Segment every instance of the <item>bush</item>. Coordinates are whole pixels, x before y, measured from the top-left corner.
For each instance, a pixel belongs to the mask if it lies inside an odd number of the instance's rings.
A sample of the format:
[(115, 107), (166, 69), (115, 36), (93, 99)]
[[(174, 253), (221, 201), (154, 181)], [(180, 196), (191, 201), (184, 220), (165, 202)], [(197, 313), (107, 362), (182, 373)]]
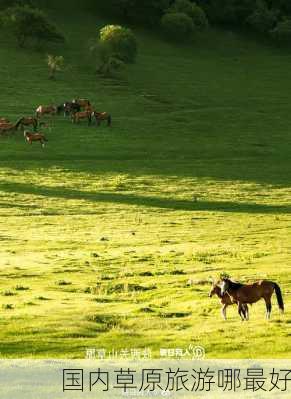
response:
[(195, 3), (193, 3), (188, 0), (176, 0), (174, 4), (172, 5), (168, 11), (169, 12), (179, 13), (183, 13), (191, 17), (194, 24), (195, 28), (200, 29), (204, 29), (208, 27), (208, 20), (204, 10)]
[(161, 25), (164, 32), (167, 36), (174, 40), (179, 41), (187, 41), (194, 31), (195, 27), (192, 18), (186, 14), (181, 12), (168, 12), (162, 17), (161, 21)]
[(54, 25), (49, 22), (45, 14), (40, 10), (27, 5), (23, 6), (19, 6), (11, 7), (5, 10), (1, 15), (2, 26), (10, 30), (17, 40), (19, 46), (24, 47), (28, 40), (35, 40), (38, 44), (45, 42), (53, 42), (64, 41), (63, 35), (58, 31)]
[(272, 30), (270, 32), (271, 35), (277, 42), (286, 43), (290, 42), (291, 44), (291, 19), (285, 19), (285, 20), (278, 22), (277, 26)]
[(56, 72), (61, 70), (64, 62), (64, 57), (62, 56), (47, 55), (47, 63), (49, 70), (49, 79), (55, 79), (55, 76)]
[(264, 33), (268, 32), (272, 29), (273, 29), (276, 24), (278, 16), (278, 11), (274, 9), (269, 9), (263, 1), (258, 1), (257, 4), (256, 8), (252, 14), (247, 18), (247, 23), (253, 27), (257, 32)]
[(127, 63), (131, 63), (135, 62), (137, 54), (137, 42), (135, 37), (131, 30), (118, 25), (108, 25), (100, 30), (100, 38), (99, 45), (102, 56), (106, 58), (114, 56), (114, 58), (118, 59), (123, 62)]

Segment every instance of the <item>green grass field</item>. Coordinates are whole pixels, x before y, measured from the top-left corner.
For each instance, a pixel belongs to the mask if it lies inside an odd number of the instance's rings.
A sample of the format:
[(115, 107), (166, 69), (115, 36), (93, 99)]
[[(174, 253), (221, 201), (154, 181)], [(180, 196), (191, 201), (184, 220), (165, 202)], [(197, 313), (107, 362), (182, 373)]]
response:
[[(54, 118), (52, 129), (47, 131), (48, 145), (42, 150), (38, 144), (31, 146), (25, 143), (21, 133), (9, 138), (1, 138), (0, 153), (0, 349), (1, 357), (42, 357), (83, 358), (86, 348), (151, 348), (157, 358), (160, 348), (183, 348), (192, 343), (205, 346), (207, 358), (288, 358), (291, 354), (290, 268), (291, 234), (291, 56), (290, 51), (268, 47), (232, 32), (211, 31), (189, 46), (175, 46), (145, 32), (138, 30), (139, 55), (137, 64), (129, 67), (121, 80), (104, 80), (94, 74), (95, 64), (87, 52), (87, 41), (98, 33), (95, 27), (108, 23), (84, 12), (53, 16), (66, 34), (66, 46), (57, 50), (65, 59), (68, 68), (53, 81), (49, 81), (44, 54), (28, 50), (18, 50), (11, 39), (2, 34), (0, 41), (0, 70), (1, 74), (0, 117), (16, 118), (31, 114), (39, 104), (61, 103), (76, 97), (88, 97), (99, 111), (109, 111), (114, 119), (112, 128), (72, 124), (61, 116)], [(265, 278), (278, 282), (283, 290), (286, 312), (280, 316), (274, 296), (271, 322), (265, 321), (265, 304), (261, 301), (250, 308), (250, 322), (240, 322), (235, 306), (228, 309), (228, 322), (222, 321), (218, 298), (208, 298), (211, 277), (217, 277), (224, 270), (235, 279), (249, 281)]]

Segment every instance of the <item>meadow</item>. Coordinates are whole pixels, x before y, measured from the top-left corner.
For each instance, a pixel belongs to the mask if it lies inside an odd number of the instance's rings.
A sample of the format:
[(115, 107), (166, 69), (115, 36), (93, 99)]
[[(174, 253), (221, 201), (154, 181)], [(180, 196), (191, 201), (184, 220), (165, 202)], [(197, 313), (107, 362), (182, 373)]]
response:
[[(211, 30), (189, 45), (180, 46), (169, 43), (156, 35), (137, 29), (139, 56), (136, 64), (129, 66), (120, 79), (104, 79), (94, 73), (95, 63), (88, 51), (88, 40), (97, 35), (97, 27), (112, 21), (84, 12), (75, 13), (71, 8), (64, 17), (59, 13), (52, 15), (65, 34), (67, 41), (58, 51), (65, 58), (66, 68), (53, 82), (49, 80), (44, 54), (31, 50), (19, 50), (11, 38), (2, 34), (0, 40), (0, 71), (1, 75), (0, 116), (16, 121), (20, 116), (30, 115), (39, 104), (58, 104), (76, 97), (88, 97), (98, 110), (112, 113), (112, 128), (72, 124), (62, 116), (55, 117), (46, 132), (49, 142), (43, 150), (38, 144), (28, 146), (20, 132), (10, 138), (0, 138), (0, 353), (3, 358), (35, 357), (84, 358), (86, 348), (150, 348), (156, 358), (161, 348), (186, 348), (191, 344), (204, 346), (207, 358), (288, 358), (291, 354), (290, 268), (291, 234), (291, 111), (291, 54), (289, 49), (278, 49), (231, 31)], [(217, 278), (221, 272), (228, 272), (232, 278), (246, 282), (265, 278), (278, 282), (283, 291), (286, 313), (280, 316), (274, 296), (271, 321), (265, 321), (265, 304), (261, 301), (250, 308), (250, 322), (240, 322), (235, 306), (228, 310), (228, 321), (222, 320), (218, 298), (208, 298), (212, 278)]]

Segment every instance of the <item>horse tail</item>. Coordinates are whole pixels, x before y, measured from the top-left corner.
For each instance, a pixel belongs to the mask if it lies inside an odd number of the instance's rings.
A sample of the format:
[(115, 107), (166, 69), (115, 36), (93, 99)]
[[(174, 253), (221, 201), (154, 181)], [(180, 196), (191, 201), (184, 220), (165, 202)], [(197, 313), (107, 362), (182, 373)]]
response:
[(109, 113), (107, 121), (109, 127), (110, 125), (111, 127), (112, 119), (112, 118), (110, 114)]
[(284, 304), (282, 294), (282, 292), (278, 284), (277, 283), (273, 283), (273, 286), (275, 290), (276, 295), (279, 308), (283, 313), (284, 311)]
[(15, 127), (17, 130), (18, 128), (21, 123), (23, 119), (24, 118), (21, 118), (16, 122)]
[(48, 142), (48, 140), (44, 135), (43, 140), (46, 142)]

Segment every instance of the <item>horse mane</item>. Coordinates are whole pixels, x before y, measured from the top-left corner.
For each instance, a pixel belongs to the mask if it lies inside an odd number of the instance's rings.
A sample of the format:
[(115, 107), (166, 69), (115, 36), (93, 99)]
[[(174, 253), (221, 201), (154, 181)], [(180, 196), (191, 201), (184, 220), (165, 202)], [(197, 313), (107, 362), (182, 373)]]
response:
[(15, 127), (18, 128), (18, 127), (21, 123), (23, 121), (24, 117), (22, 117), (15, 123)]
[(234, 289), (232, 290), (237, 290), (241, 288), (243, 285), (242, 283), (236, 282), (233, 281), (228, 279), (227, 281), (229, 282), (229, 288)]

